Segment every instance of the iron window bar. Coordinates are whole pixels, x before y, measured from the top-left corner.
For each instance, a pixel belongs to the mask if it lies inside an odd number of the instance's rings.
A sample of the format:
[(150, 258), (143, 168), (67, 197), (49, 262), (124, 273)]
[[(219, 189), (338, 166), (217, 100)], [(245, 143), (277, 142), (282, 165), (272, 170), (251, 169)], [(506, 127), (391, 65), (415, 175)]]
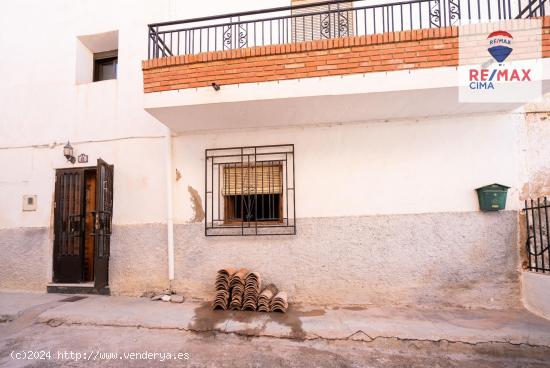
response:
[(205, 236), (252, 236), (275, 235), (296, 235), (295, 181), (294, 144), (274, 145), (205, 149)]
[(526, 247), (527, 259), (527, 267), (530, 271), (535, 272), (550, 273), (550, 225), (549, 213), (550, 205), (546, 196), (543, 198), (538, 198), (535, 202), (533, 199), (526, 201), (524, 211), (527, 229)]
[(549, 9), (549, 0), (414, 0), (400, 1), (377, 4), (369, 4), (369, 0), (352, 1), (346, 0), (334, 0), (290, 6), (264, 9), (150, 24), (148, 26), (148, 59), (170, 56), (196, 54), (204, 52), (220, 51), (259, 46), (289, 44), (320, 39), (327, 39), (348, 36), (358, 36), (419, 29), (445, 27), (487, 21), (544, 16)]

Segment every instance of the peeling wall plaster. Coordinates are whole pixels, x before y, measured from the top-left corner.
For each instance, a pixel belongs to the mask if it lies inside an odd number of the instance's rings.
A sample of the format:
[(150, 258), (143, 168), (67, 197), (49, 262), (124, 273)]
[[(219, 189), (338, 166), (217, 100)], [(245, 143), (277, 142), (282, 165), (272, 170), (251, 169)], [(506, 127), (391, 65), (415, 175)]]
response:
[(192, 211), (193, 211), (193, 215), (190, 221), (190, 222), (195, 223), (201, 222), (203, 221), (205, 217), (205, 213), (202, 204), (202, 200), (197, 190), (190, 186), (188, 186), (188, 191), (190, 195)]
[(550, 196), (550, 106), (542, 105), (541, 109), (545, 109), (547, 111), (527, 112), (523, 124), (523, 138), (522, 147), (524, 167), (523, 169), (524, 179), (520, 196), (520, 200), (531, 199), (535, 199), (546, 196)]

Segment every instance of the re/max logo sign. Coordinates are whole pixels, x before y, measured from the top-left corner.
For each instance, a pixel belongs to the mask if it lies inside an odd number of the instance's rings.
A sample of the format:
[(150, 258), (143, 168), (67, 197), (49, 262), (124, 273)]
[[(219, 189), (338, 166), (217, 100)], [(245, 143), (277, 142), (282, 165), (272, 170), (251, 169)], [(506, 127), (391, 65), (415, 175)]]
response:
[(510, 69), (512, 70), (504, 69), (470, 69), (469, 72), (470, 89), (494, 89), (494, 82), (514, 82), (531, 81), (531, 69)]

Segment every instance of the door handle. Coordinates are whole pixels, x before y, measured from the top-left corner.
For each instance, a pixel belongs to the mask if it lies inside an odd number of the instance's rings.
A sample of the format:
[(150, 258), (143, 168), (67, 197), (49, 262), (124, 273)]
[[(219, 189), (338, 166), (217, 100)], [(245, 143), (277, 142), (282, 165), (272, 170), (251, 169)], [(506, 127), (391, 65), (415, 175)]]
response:
[(94, 211), (94, 233), (91, 235), (111, 235), (111, 213), (106, 211)]
[(94, 212), (95, 225), (94, 226), (95, 230), (98, 231), (100, 230), (100, 222), (99, 217), (97, 212)]

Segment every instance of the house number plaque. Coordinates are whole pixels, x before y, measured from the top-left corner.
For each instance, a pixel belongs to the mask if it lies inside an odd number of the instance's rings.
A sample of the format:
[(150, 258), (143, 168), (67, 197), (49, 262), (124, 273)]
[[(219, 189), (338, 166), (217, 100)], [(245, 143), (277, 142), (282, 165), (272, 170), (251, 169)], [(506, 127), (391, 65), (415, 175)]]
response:
[(88, 163), (88, 155), (84, 154), (80, 154), (78, 157), (78, 163)]

